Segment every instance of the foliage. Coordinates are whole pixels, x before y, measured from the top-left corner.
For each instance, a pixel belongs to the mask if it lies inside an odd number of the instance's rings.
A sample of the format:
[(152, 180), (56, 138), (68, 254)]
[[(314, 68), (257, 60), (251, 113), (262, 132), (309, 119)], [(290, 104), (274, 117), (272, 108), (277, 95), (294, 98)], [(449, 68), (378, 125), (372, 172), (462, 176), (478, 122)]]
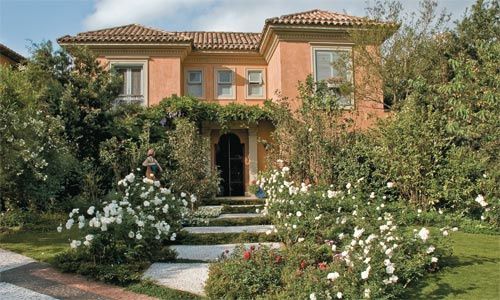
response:
[[(333, 190), (328, 187), (316, 186), (291, 181), (288, 167), (284, 167), (281, 171), (274, 171), (260, 179), (258, 183), (268, 196), (264, 213), (270, 216), (275, 227), (276, 235), (287, 245), (280, 253), (284, 262), (282, 273), (271, 277), (280, 284), (266, 295), (267, 286), (263, 284), (260, 290), (256, 287), (248, 298), (263, 297), (283, 299), (327, 298), (336, 297), (349, 299), (374, 298), (393, 298), (402, 294), (409, 283), (429, 271), (436, 271), (439, 267), (438, 261), (447, 253), (447, 248), (443, 246), (440, 236), (448, 236), (452, 228), (442, 228), (440, 233), (431, 233), (426, 227), (413, 230), (409, 230), (398, 210), (393, 208), (391, 195), (392, 183), (376, 192), (366, 193), (363, 188), (364, 179), (348, 184), (342, 190)], [(223, 269), (210, 275), (217, 276), (212, 282), (224, 279), (233, 280), (228, 286), (239, 286), (245, 279), (231, 272), (231, 267), (246, 259), (245, 255), (241, 258), (237, 257), (210, 268), (214, 270)], [(259, 275), (264, 266), (252, 272)], [(206, 291), (210, 291), (212, 287), (208, 285)], [(226, 278), (227, 272), (233, 275)]]
[(64, 128), (59, 118), (53, 116), (37, 103), (41, 93), (35, 89), (27, 74), (5, 67), (0, 67), (0, 159), (1, 163), (0, 170), (1, 203), (0, 207), (3, 211), (6, 207), (39, 210), (46, 210), (56, 205), (55, 200), (66, 188), (66, 180), (69, 173), (73, 171), (76, 163), (70, 152), (62, 136)]
[(211, 265), (205, 290), (209, 298), (214, 299), (255, 299), (256, 295), (264, 295), (280, 287), (281, 285), (281, 273), (284, 265), (280, 255), (277, 250), (270, 249), (264, 246), (252, 246), (249, 248), (239, 247), (234, 250), (229, 259), (223, 258), (221, 262)]
[(202, 199), (209, 199), (216, 196), (220, 179), (217, 172), (211, 170), (210, 159), (209, 155), (210, 147), (208, 138), (203, 137), (199, 134), (195, 124), (183, 118), (180, 118), (175, 121), (175, 128), (168, 133), (168, 140), (171, 150), (170, 154), (171, 164), (171, 168), (166, 172), (164, 176), (174, 190), (187, 192), (196, 195)]
[[(73, 209), (65, 225), (68, 230), (75, 226), (82, 231), (81, 238), (71, 240), (71, 248), (80, 253), (88, 260), (98, 264), (103, 263), (107, 264), (116, 263), (120, 264), (141, 261), (149, 261), (161, 259), (164, 242), (174, 241), (181, 224), (181, 217), (185, 212), (188, 203), (184, 191), (180, 195), (173, 195), (169, 189), (160, 187), (160, 182), (145, 178), (141, 180), (131, 173), (118, 183), (122, 187), (118, 192), (115, 199), (110, 202), (103, 202), (102, 210), (93, 206), (80, 212), (79, 208)], [(190, 202), (196, 201), (196, 197), (190, 194)], [(63, 230), (62, 223), (58, 228), (59, 233)]]
[(182, 117), (199, 124), (204, 121), (209, 122), (214, 122), (218, 124), (223, 128), (227, 128), (230, 122), (235, 121), (242, 121), (248, 124), (255, 124), (262, 120), (269, 120), (273, 118), (268, 108), (271, 103), (268, 103), (262, 108), (256, 105), (244, 105), (235, 103), (231, 103), (227, 105), (222, 105), (212, 102), (201, 101), (195, 98), (187, 96), (180, 97), (176, 96), (172, 96), (161, 101), (159, 105), (154, 108), (157, 114), (163, 114), (164, 118), (164, 122), (168, 122), (172, 123), (175, 119)]
[(144, 294), (153, 297), (157, 299), (172, 300), (187, 300), (202, 299), (202, 297), (196, 295), (181, 291), (167, 288), (149, 281), (140, 281), (142, 282), (127, 287), (127, 289), (133, 292)]

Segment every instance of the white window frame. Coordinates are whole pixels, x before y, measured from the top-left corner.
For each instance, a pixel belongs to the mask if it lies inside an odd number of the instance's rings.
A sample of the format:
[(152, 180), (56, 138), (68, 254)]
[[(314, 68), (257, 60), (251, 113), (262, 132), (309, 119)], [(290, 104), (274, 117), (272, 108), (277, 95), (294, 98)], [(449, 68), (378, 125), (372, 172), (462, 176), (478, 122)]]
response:
[[(149, 106), (148, 93), (148, 60), (110, 60), (109, 65), (110, 69), (113, 68), (129, 68), (140, 67), (142, 68), (141, 73), (141, 92), (143, 99), (142, 106)], [(127, 72), (127, 76), (131, 76), (131, 72)], [(128, 82), (131, 82), (131, 77), (127, 78)], [(122, 96), (124, 95), (119, 95)]]
[[(349, 53), (351, 66), (350, 70), (347, 74), (347, 79), (351, 84), (354, 88), (354, 61), (352, 49), (352, 46), (312, 46), (311, 49), (311, 57), (312, 63), (313, 77), (315, 82), (317, 81), (316, 62), (316, 51), (344, 51)], [(353, 109), (355, 104), (354, 91), (350, 94), (351, 101), (351, 105), (343, 105), (342, 108), (347, 109)]]
[[(236, 84), (235, 86), (236, 78), (236, 72), (235, 68), (215, 68), (214, 71), (214, 98), (220, 100), (235, 100), (236, 98)], [(219, 82), (219, 78), (218, 73), (221, 71), (231, 71), (232, 73), (232, 83), (231, 81), (232, 96), (219, 96), (218, 93)], [(230, 84), (228, 83), (220, 83), (223, 84)]]
[[(266, 75), (265, 68), (247, 68), (245, 71), (245, 84), (246, 90), (245, 95), (246, 93), (246, 99), (255, 100), (253, 99), (259, 100), (266, 99)], [(257, 96), (253, 96), (249, 95), (250, 88), (249, 73), (253, 71), (260, 71), (261, 73), (261, 77), (262, 95)]]
[(196, 84), (194, 83), (190, 83), (189, 80), (189, 73), (192, 72), (201, 72), (201, 82), (199, 83), (201, 86), (201, 96), (197, 97), (200, 99), (205, 99), (205, 85), (204, 74), (204, 70), (199, 68), (187, 68), (185, 72), (185, 94), (186, 96), (190, 94), (188, 93), (189, 89), (188, 88), (190, 84)]

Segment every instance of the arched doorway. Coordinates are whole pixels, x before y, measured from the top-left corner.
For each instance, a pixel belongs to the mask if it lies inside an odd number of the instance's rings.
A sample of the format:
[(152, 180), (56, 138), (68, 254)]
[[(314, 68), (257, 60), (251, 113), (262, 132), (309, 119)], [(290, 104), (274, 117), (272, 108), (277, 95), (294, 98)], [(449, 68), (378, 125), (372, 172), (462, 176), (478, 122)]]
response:
[(244, 196), (244, 144), (242, 144), (239, 137), (231, 132), (220, 136), (218, 143), (216, 146), (216, 165), (220, 172), (221, 177), (220, 190), (220, 196)]

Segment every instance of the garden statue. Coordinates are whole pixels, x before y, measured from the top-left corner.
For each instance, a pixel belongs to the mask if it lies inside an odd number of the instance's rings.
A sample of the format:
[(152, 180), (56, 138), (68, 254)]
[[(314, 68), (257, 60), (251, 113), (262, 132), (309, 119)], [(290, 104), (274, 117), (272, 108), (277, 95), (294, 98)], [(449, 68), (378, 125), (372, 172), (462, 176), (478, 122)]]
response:
[(159, 173), (163, 171), (163, 170), (156, 159), (154, 157), (155, 153), (154, 149), (149, 149), (147, 153), (147, 157), (143, 163), (144, 164), (142, 165), (147, 167), (146, 172), (146, 177), (150, 179), (157, 179)]

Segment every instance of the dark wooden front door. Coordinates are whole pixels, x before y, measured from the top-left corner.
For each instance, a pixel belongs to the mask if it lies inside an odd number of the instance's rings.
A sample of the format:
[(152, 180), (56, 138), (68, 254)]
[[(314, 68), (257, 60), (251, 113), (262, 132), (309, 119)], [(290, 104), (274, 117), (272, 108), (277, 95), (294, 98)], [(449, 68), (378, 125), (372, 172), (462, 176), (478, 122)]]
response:
[(216, 146), (216, 164), (220, 172), (221, 177), (220, 192), (220, 196), (244, 196), (244, 146), (237, 135), (230, 133), (221, 136), (217, 145)]

